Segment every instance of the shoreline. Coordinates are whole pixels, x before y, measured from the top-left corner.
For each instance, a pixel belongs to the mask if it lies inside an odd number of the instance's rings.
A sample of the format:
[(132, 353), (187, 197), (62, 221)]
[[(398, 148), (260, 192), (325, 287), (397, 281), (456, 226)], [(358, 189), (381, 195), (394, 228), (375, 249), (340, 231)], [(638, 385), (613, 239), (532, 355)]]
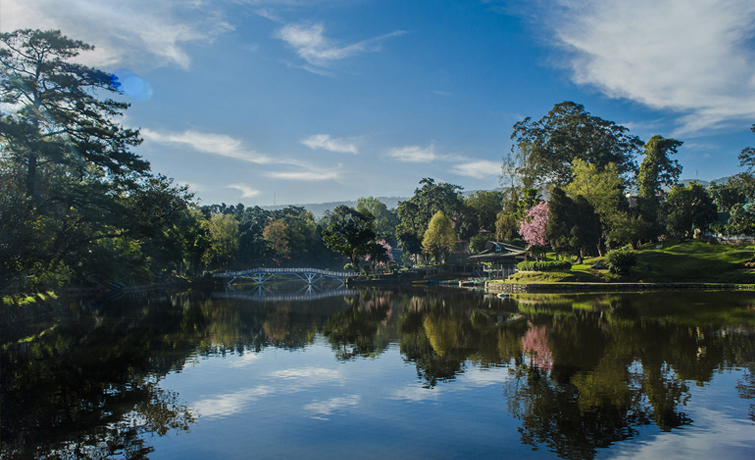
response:
[(491, 294), (510, 293), (561, 293), (568, 292), (579, 293), (602, 292), (623, 292), (693, 290), (729, 291), (733, 290), (746, 291), (755, 291), (755, 284), (719, 283), (692, 282), (688, 283), (571, 283), (566, 282), (560, 283), (519, 283), (489, 281), (485, 282), (485, 292)]

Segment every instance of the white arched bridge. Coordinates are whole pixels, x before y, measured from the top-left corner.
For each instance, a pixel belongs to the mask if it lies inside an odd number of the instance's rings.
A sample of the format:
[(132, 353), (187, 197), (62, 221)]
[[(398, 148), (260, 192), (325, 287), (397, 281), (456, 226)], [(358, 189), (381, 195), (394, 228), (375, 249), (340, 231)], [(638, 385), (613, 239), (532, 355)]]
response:
[(230, 285), (239, 278), (247, 278), (261, 285), (275, 276), (294, 276), (304, 281), (310, 285), (324, 279), (334, 279), (339, 281), (344, 285), (350, 276), (354, 276), (354, 272), (344, 272), (334, 271), (312, 268), (267, 268), (263, 267), (239, 271), (219, 273), (214, 273), (212, 277), (227, 280), (226, 285)]

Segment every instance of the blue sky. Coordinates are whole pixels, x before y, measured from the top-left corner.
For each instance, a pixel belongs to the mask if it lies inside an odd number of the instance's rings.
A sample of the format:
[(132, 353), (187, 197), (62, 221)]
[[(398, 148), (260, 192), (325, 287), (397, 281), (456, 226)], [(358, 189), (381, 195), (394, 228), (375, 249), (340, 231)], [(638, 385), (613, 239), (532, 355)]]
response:
[(510, 149), (512, 125), (527, 116), (538, 119), (564, 99), (582, 103), (590, 113), (623, 125), (645, 140), (656, 134), (685, 141), (677, 157), (684, 167), (683, 178), (709, 180), (739, 172), (737, 153), (755, 142), (749, 127), (755, 120), (755, 3), (751, 0), (534, 0), (530, 1), (318, 0), (1, 0), (0, 31), (22, 28), (59, 29), (68, 36), (96, 46), (80, 60), (130, 80), (125, 126), (141, 128), (145, 142), (134, 151), (152, 162), (153, 169), (190, 185), (203, 203), (296, 204), (356, 199), (361, 196), (410, 196), (423, 176), (460, 185), (469, 190), (497, 188), (501, 159)]

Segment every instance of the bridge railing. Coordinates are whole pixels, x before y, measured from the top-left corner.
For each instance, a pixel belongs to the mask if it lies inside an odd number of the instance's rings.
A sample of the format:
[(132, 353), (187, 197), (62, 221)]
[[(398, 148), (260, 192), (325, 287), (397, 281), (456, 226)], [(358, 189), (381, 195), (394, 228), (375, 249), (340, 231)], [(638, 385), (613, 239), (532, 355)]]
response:
[(343, 272), (319, 269), (315, 268), (256, 268), (252, 269), (231, 272), (215, 273), (211, 276), (218, 278), (224, 278), (244, 276), (248, 275), (261, 273), (280, 274), (290, 273), (295, 274), (310, 273), (341, 278), (347, 278), (356, 274), (352, 272)]

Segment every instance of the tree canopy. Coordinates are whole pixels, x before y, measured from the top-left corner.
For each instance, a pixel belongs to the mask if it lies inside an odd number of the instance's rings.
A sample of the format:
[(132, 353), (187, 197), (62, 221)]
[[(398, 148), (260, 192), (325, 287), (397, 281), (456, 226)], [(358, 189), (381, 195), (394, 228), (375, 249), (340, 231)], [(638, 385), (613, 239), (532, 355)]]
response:
[(358, 272), (360, 259), (370, 253), (376, 237), (374, 230), (374, 217), (369, 214), (363, 214), (345, 205), (340, 205), (326, 215), (327, 226), (323, 230), (323, 241), (328, 248), (345, 256), (349, 259), (354, 270)]
[(443, 263), (445, 259), (453, 250), (457, 242), (457, 237), (454, 231), (452, 222), (442, 211), (438, 211), (433, 216), (424, 235), (422, 245), (425, 252), (432, 255), (437, 263)]
[(515, 124), (511, 138), (514, 142), (512, 150), (523, 159), (524, 166), (522, 170), (533, 182), (563, 185), (571, 181), (574, 162), (580, 160), (601, 169), (613, 163), (622, 175), (634, 172), (635, 168), (634, 155), (643, 147), (643, 142), (637, 137), (628, 134), (629, 129), (590, 114), (581, 104), (566, 101), (555, 105), (551, 111), (539, 120), (534, 121), (529, 117)]

